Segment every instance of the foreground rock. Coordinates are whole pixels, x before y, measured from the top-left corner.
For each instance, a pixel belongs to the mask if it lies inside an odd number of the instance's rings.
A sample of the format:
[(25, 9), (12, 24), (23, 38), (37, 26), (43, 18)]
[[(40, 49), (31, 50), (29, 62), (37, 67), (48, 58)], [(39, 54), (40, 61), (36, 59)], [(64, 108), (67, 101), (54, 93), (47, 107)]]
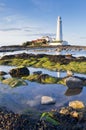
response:
[(69, 86), (67, 87), (71, 89), (74, 88), (82, 88), (83, 86), (83, 82), (80, 78), (76, 77), (72, 76), (74, 77), (70, 77), (66, 78), (66, 85)]
[(19, 77), (28, 76), (29, 75), (29, 71), (28, 68), (24, 67), (18, 67), (20, 68), (15, 68), (10, 70), (10, 72), (9, 72), (12, 77)]
[(55, 104), (56, 102), (54, 98), (47, 96), (42, 96), (41, 99), (41, 104), (46, 105), (51, 104)]
[(75, 109), (69, 106), (65, 107), (61, 107), (60, 110), (53, 110), (49, 112), (45, 112), (38, 116), (36, 117), (38, 118), (34, 118), (36, 114), (36, 112), (32, 117), (31, 113), (27, 113), (27, 115), (25, 114), (16, 114), (11, 111), (9, 111), (5, 108), (0, 108), (0, 129), (3, 130), (86, 130), (86, 107), (79, 109)]
[(22, 115), (16, 114), (11, 111), (7, 111), (6, 108), (0, 108), (0, 130), (36, 130), (36, 120), (32, 119), (31, 117), (26, 115)]
[(80, 101), (71, 101), (73, 102), (69, 102), (69, 107), (71, 107), (75, 109), (81, 109), (85, 107), (85, 105)]

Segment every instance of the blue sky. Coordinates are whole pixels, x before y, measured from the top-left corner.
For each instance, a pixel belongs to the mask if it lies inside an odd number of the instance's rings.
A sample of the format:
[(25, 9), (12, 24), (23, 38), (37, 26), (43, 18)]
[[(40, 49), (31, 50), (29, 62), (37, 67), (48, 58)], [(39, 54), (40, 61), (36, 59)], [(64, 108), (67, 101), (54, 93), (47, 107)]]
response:
[(57, 17), (60, 16), (62, 17), (63, 35), (63, 39), (67, 41), (71, 44), (78, 45), (86, 45), (86, 0), (0, 0), (0, 46), (3, 45), (16, 44), (20, 44), (26, 41), (33, 40), (31, 39), (39, 38), (42, 36), (48, 35), (54, 37), (55, 37), (56, 33), (56, 25)]

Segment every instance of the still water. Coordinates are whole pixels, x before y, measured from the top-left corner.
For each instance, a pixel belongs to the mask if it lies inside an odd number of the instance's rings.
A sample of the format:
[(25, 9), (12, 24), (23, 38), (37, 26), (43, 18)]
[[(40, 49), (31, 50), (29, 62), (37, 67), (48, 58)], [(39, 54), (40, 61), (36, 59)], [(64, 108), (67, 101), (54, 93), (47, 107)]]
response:
[[(65, 86), (58, 84), (40, 84), (35, 82), (25, 81), (29, 84), (26, 86), (20, 86), (15, 88), (11, 88), (10, 86), (0, 83), (0, 106), (5, 106), (11, 110), (13, 110), (15, 112), (19, 113), (29, 109), (30, 110), (47, 111), (53, 109), (61, 107), (60, 106), (66, 105), (70, 102), (69, 101), (75, 100), (79, 100), (84, 102), (85, 104), (86, 102), (86, 97), (85, 99), (86, 93), (86, 88), (84, 85), (82, 89), (75, 90), (71, 90), (66, 86)], [(44, 96), (50, 96), (56, 99), (56, 104), (52, 105), (41, 105), (41, 97)], [(44, 73), (51, 74), (53, 76), (57, 76), (57, 72), (50, 71), (45, 69), (37, 68), (39, 69), (35, 68), (29, 67), (30, 73), (34, 73), (32, 72), (40, 70)], [(9, 72), (10, 69), (14, 67), (10, 66), (0, 66), (0, 70), (4, 70), (5, 72)], [(66, 72), (61, 72), (61, 76), (64, 77), (66, 74)], [(82, 76), (86, 77), (86, 75), (79, 74)], [(8, 74), (7, 77), (9, 76)]]
[(71, 54), (76, 57), (81, 56), (85, 56), (86, 58), (86, 50), (73, 50), (75, 49), (69, 50), (71, 49), (67, 50), (59, 50), (55, 48), (48, 48), (40, 49), (42, 48), (38, 49), (37, 48), (33, 49), (30, 49), (19, 51), (3, 52), (0, 52), (0, 57), (4, 56), (5, 55), (12, 55), (16, 54), (25, 53), (32, 54), (30, 53), (35, 54), (43, 54), (56, 55), (60, 55)]

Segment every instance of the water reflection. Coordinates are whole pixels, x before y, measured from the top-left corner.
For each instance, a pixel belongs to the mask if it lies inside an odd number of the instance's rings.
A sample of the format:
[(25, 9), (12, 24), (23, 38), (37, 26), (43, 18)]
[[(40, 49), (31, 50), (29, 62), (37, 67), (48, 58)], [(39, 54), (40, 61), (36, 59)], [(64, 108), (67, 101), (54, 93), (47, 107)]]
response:
[(61, 72), (59, 71), (57, 71), (57, 77), (60, 78), (61, 76)]
[(0, 52), (0, 57), (4, 56), (5, 55), (18, 54), (22, 53), (26, 53), (31, 54), (29, 53), (38, 54), (43, 54), (56, 55), (60, 55), (71, 54), (76, 57), (81, 56), (85, 56), (86, 58), (86, 50), (76, 50), (72, 49), (64, 50), (59, 50), (59, 49), (55, 47), (56, 48), (46, 48), (42, 49), (44, 48), (38, 48), (40, 49), (34, 48), (35, 49), (30, 48), (25, 50), (11, 51), (7, 52)]
[(72, 89), (68, 88), (65, 93), (66, 96), (72, 96), (80, 94), (82, 92), (82, 88), (76, 88)]

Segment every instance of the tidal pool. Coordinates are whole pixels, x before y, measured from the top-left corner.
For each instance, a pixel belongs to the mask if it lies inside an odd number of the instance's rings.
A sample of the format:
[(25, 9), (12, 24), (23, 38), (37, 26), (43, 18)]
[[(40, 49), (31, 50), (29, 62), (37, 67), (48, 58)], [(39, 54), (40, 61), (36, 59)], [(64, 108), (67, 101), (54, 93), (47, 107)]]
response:
[[(27, 80), (28, 84), (27, 86), (22, 86), (14, 88), (11, 88), (8, 86), (0, 83), (0, 106), (4, 106), (15, 112), (20, 113), (24, 111), (32, 109), (31, 110), (43, 111), (47, 111), (53, 109), (58, 108), (64, 105), (66, 105), (70, 102), (69, 101), (75, 100), (79, 100), (84, 102), (85, 103), (86, 101), (86, 97), (85, 99), (86, 93), (86, 88), (85, 86), (82, 90), (82, 92), (77, 95), (66, 96), (65, 93), (67, 91), (67, 87), (64, 86), (59, 84), (41, 84), (33, 82), (28, 81)], [(56, 104), (54, 105), (41, 105), (41, 97), (44, 96), (50, 96), (56, 99)]]
[[(69, 103), (69, 101), (75, 100), (79, 100), (84, 102), (85, 104), (86, 102), (86, 97), (85, 99), (86, 93), (86, 88), (84, 85), (83, 88), (80, 90), (72, 90), (74, 91), (69, 90), (67, 86), (65, 86), (58, 84), (40, 84), (35, 82), (25, 81), (29, 84), (26, 86), (20, 86), (15, 88), (11, 88), (10, 86), (0, 83), (0, 106), (4, 106), (15, 112), (19, 113), (23, 112), (27, 110), (45, 111), (48, 111), (52, 109), (58, 108)], [(41, 97), (44, 96), (50, 96), (56, 99), (56, 104), (52, 105), (41, 105)], [(29, 67), (30, 71), (30, 73), (33, 73), (34, 71), (38, 71), (40, 70), (44, 72), (42, 73), (48, 73), (48, 74), (52, 73), (52, 76), (56, 76), (54, 75), (58, 73), (44, 69), (38, 68), (40, 69)], [(0, 66), (0, 70), (7, 72), (9, 72), (10, 69), (15, 68), (14, 66)], [(81, 73), (80, 76), (82, 76), (82, 75)], [(83, 75), (83, 76), (86, 76), (86, 75)], [(62, 73), (64, 73), (63, 71)], [(65, 73), (66, 75), (66, 72)], [(8, 78), (8, 75), (7, 76)]]

